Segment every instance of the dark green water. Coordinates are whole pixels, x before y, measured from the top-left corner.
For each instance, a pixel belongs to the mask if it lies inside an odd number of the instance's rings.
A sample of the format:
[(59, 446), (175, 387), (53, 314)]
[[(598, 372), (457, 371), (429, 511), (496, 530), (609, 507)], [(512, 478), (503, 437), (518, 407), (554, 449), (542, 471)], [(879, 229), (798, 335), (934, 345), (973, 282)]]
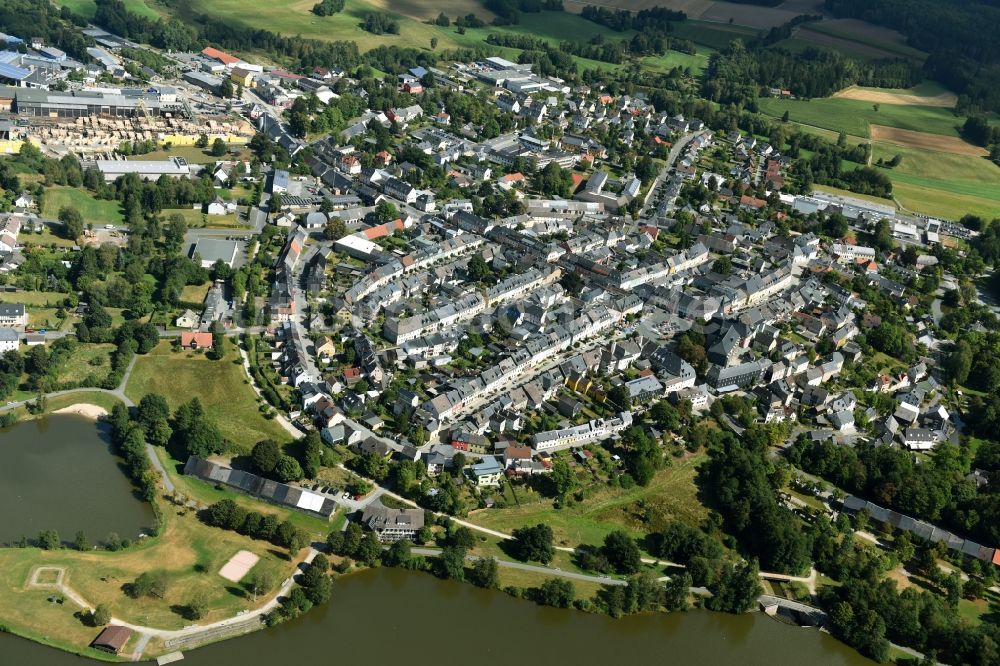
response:
[(38, 420), (19, 423), (0, 432), (0, 544), (12, 543), (23, 536), (33, 540), (42, 530), (55, 529), (64, 541), (71, 541), (78, 530), (83, 530), (91, 543), (101, 542), (113, 531), (123, 538), (136, 539), (142, 530), (155, 523), (150, 506), (135, 496), (131, 482), (120, 467), (121, 460), (112, 453), (105, 425), (75, 415), (57, 415)]
[[(426, 574), (384, 569), (360, 573), (337, 581), (331, 604), (277, 627), (186, 653), (182, 666), (274, 666), (278, 664), (308, 664), (318, 666), (343, 662), (373, 664), (403, 663), (442, 666), (509, 666), (516, 664), (607, 666), (628, 663), (712, 666), (718, 664), (775, 666), (798, 665), (862, 666), (873, 663), (818, 630), (786, 626), (759, 613), (734, 616), (699, 611), (631, 617), (619, 620), (577, 612), (541, 608), (498, 592), (483, 591), (466, 584), (440, 581)], [(54, 666), (79, 666), (90, 662), (18, 638), (0, 635), (0, 664), (42, 664)]]

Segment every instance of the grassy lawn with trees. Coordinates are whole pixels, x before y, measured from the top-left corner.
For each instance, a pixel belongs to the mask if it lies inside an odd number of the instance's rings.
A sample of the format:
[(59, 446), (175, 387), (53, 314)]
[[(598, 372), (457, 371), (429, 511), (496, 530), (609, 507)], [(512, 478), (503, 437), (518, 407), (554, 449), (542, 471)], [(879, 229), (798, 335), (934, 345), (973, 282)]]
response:
[(124, 221), (119, 202), (111, 200), (101, 200), (96, 198), (84, 189), (60, 186), (46, 188), (42, 213), (45, 218), (57, 220), (59, 211), (62, 207), (72, 207), (77, 209), (82, 216), (85, 224), (92, 224), (96, 227), (108, 224), (121, 225)]
[(273, 514), (281, 521), (288, 520), (318, 538), (323, 538), (330, 530), (329, 521), (312, 515), (270, 504), (256, 499), (232, 489), (216, 486), (197, 478), (183, 475), (184, 462), (176, 460), (163, 448), (157, 447), (157, 454), (178, 492), (187, 499), (192, 499), (203, 505), (209, 505), (224, 499), (232, 500), (245, 509), (264, 514)]
[(174, 351), (171, 342), (163, 341), (150, 353), (139, 358), (126, 388), (126, 394), (137, 403), (146, 393), (158, 393), (165, 397), (172, 410), (195, 397), (199, 398), (207, 415), (238, 451), (248, 451), (258, 441), (269, 438), (281, 442), (289, 440), (288, 434), (277, 422), (265, 418), (259, 408), (258, 398), (249, 384), (238, 354), (231, 341), (227, 341), (227, 357), (218, 361), (211, 360), (204, 354), (187, 351)]
[(66, 357), (54, 374), (57, 384), (61, 385), (65, 383), (80, 381), (90, 375), (104, 379), (111, 368), (111, 354), (116, 348), (115, 344), (108, 344), (81, 344), (72, 356)]
[(201, 209), (187, 208), (181, 208), (177, 209), (165, 209), (162, 213), (164, 218), (168, 219), (174, 215), (179, 215), (184, 219), (189, 228), (214, 227), (228, 228), (243, 227), (250, 227), (247, 223), (239, 218), (236, 213), (232, 213), (224, 215), (208, 215), (203, 213)]
[[(699, 501), (694, 481), (697, 467), (705, 459), (701, 454), (673, 462), (672, 466), (658, 471), (648, 486), (636, 486), (628, 490), (604, 485), (586, 494), (585, 499), (555, 510), (551, 499), (540, 497), (537, 492), (528, 493), (522, 485), (515, 490), (521, 505), (511, 504), (502, 509), (493, 509), (471, 512), (469, 520), (479, 525), (507, 533), (518, 527), (546, 523), (553, 529), (556, 545), (574, 547), (583, 544), (599, 544), (608, 533), (616, 529), (624, 529), (636, 536), (662, 528), (665, 523), (675, 519), (696, 526), (708, 513)], [(653, 519), (644, 523), (647, 514)]]
[[(16, 633), (44, 625), (52, 640), (82, 648), (94, 637), (96, 631), (79, 620), (65, 617), (68, 611), (78, 610), (70, 600), (61, 605), (47, 602), (45, 598), (58, 593), (53, 590), (25, 588), (30, 572), (36, 566), (64, 567), (67, 571), (63, 581), (91, 603), (106, 605), (114, 616), (136, 623), (167, 629), (178, 629), (192, 622), (180, 610), (198, 596), (204, 596), (209, 610), (200, 622), (210, 622), (233, 616), (238, 612), (262, 604), (292, 569), (292, 564), (285, 554), (275, 550), (270, 544), (202, 524), (193, 511), (167, 507), (170, 517), (162, 535), (148, 538), (130, 548), (116, 552), (102, 550), (82, 551), (67, 549), (48, 551), (33, 548), (0, 550), (0, 615), (4, 624)], [(238, 550), (248, 550), (261, 558), (252, 571), (265, 573), (270, 580), (267, 592), (259, 593), (256, 605), (247, 590), (220, 577), (217, 572)], [(145, 596), (135, 599), (126, 595), (123, 587), (145, 572), (161, 576), (167, 584), (163, 597)]]

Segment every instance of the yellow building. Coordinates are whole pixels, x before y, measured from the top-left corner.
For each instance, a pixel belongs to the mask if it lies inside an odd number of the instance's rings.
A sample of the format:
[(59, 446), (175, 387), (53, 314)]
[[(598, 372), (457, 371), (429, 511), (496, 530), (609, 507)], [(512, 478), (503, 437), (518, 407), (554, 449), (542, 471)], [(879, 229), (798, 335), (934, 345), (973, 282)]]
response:
[(231, 73), (231, 80), (235, 83), (241, 85), (245, 88), (249, 88), (252, 87), (255, 73), (235, 66)]

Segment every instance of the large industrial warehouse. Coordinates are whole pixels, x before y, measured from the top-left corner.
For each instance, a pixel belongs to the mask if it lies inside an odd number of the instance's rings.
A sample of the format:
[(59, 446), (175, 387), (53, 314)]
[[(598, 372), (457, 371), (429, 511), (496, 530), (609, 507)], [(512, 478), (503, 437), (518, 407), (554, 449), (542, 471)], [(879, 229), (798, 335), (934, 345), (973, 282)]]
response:
[[(123, 89), (119, 92), (95, 91), (53, 91), (2, 86), (0, 90), (0, 109), (27, 116), (57, 118), (75, 118), (93, 116), (131, 117), (141, 115), (157, 116), (178, 111), (182, 108), (174, 101), (165, 101), (159, 92), (140, 89)], [(170, 94), (169, 99), (175, 98)]]

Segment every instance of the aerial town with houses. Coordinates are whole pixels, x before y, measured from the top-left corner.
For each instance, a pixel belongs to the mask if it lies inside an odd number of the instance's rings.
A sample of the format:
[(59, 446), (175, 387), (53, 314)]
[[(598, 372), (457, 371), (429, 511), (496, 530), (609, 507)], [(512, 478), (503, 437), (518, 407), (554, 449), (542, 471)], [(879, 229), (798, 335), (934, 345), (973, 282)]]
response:
[[(804, 616), (845, 600), (815, 586), (841, 577), (817, 543), (854, 544), (896, 578), (947, 587), (948, 572), (963, 572), (967, 600), (989, 595), (1000, 569), (998, 483), (996, 332), (998, 309), (979, 277), (988, 269), (975, 251), (981, 233), (955, 221), (905, 214), (870, 197), (803, 188), (792, 157), (760, 135), (668, 110), (642, 90), (566, 81), (529, 63), (491, 56), (363, 77), (332, 67), (285, 69), (255, 63), (210, 46), (198, 52), (155, 50), (89, 25), (85, 63), (31, 35), (0, 35), (0, 189), (0, 373), (6, 416), (38, 414), (76, 390), (81, 403), (97, 401), (134, 479), (171, 522), (222, 536), (256, 558), (266, 542), (288, 548), (296, 565), (327, 561), (337, 573), (396, 557), (461, 558), (554, 562), (496, 545), (506, 539), (528, 548), (529, 530), (545, 528), (561, 568), (614, 585), (634, 585), (609, 542), (622, 534), (656, 576), (686, 581), (683, 597), (723, 599), (724, 577), (701, 571), (710, 558), (735, 577), (752, 564), (753, 604)], [(118, 655), (171, 654), (295, 614), (324, 596), (315, 574), (295, 583), (289, 570), (255, 590), (238, 625), (227, 625), (228, 602), (192, 600), (172, 631), (157, 634), (121, 603), (92, 604), (91, 647)], [(596, 531), (578, 527), (595, 495), (618, 507)], [(672, 545), (682, 523), (713, 543), (710, 557)], [(654, 489), (677, 478), (690, 489), (685, 506)], [(773, 517), (775, 527), (739, 525), (738, 512)], [(140, 462), (132, 463), (129, 441), (140, 433)], [(243, 573), (280, 563), (253, 559)], [(946, 490), (933, 473), (950, 465)], [(684, 577), (661, 564), (688, 565)], [(283, 529), (260, 527), (276, 515)]]

